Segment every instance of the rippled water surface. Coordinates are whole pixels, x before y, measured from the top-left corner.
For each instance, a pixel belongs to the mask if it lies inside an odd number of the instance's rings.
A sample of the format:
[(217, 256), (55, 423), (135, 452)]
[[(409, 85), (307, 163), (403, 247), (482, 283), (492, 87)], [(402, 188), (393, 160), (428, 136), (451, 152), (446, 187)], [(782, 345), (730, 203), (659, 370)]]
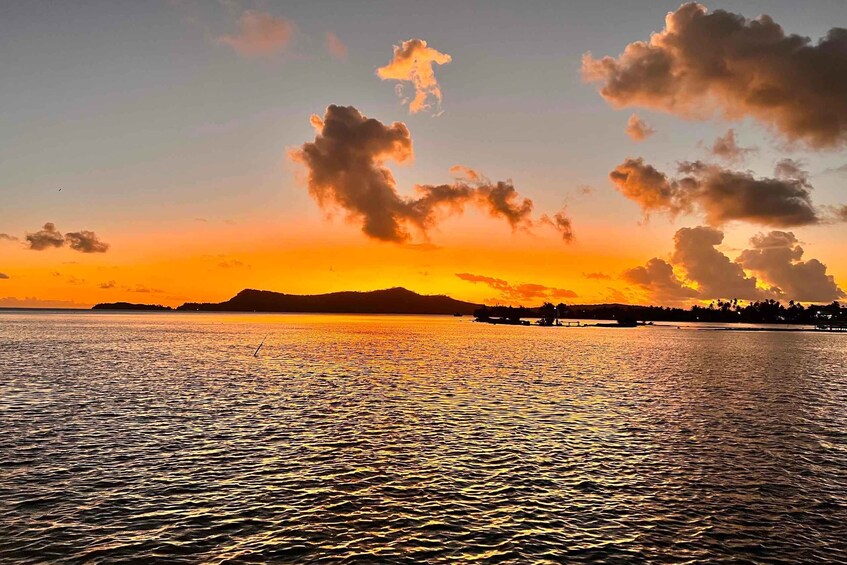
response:
[(847, 334), (714, 332), (659, 327), (630, 329), (506, 327), (474, 324), (467, 318), (380, 316), (67, 313), (6, 313), (0, 316), (0, 562), (306, 562), (337, 559), (355, 562), (755, 561), (847, 562)]

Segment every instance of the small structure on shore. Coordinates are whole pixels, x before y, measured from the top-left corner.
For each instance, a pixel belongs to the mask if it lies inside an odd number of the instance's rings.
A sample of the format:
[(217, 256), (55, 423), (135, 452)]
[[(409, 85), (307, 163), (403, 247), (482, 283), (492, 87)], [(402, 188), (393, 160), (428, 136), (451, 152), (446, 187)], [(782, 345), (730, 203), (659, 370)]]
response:
[(839, 332), (847, 332), (847, 322), (840, 322), (838, 321), (834, 322), (828, 321), (817, 323), (814, 329), (818, 331)]

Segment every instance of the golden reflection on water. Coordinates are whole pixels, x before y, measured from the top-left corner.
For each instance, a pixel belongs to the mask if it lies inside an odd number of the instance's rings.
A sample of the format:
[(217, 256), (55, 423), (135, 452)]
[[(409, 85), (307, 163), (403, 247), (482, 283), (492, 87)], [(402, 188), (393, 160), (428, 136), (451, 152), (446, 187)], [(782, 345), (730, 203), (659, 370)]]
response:
[(232, 314), (0, 313), (0, 461), (0, 561), (118, 561), (136, 559), (174, 562), (309, 561), (327, 557), (357, 561), (504, 561), (784, 559), (836, 560), (842, 551), (847, 487), (847, 343), (843, 335), (706, 332), (655, 327), (631, 329), (506, 327), (473, 324), (469, 318), (396, 316)]

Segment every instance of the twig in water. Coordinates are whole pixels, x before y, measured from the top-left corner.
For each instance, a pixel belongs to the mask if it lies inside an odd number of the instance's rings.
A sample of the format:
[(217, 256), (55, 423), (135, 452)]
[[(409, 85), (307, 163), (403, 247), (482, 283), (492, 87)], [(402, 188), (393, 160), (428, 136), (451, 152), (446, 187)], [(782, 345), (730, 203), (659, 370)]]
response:
[(255, 351), (253, 356), (256, 357), (258, 356), (259, 350), (260, 350), (269, 334), (265, 336)]

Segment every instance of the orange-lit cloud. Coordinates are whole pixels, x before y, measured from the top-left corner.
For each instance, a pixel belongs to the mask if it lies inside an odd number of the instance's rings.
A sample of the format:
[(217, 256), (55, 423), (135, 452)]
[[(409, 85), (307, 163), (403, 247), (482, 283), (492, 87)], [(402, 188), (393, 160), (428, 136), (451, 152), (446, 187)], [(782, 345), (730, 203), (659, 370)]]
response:
[(342, 61), (346, 60), (348, 56), (348, 48), (334, 32), (330, 31), (326, 33), (326, 47), (331, 56), (337, 60)]
[(750, 147), (742, 147), (738, 145), (736, 135), (734, 129), (729, 129), (725, 134), (716, 138), (709, 150), (711, 154), (730, 163), (737, 163), (741, 161), (750, 153), (757, 149)]
[(9, 275), (0, 272), (0, 280), (6, 280), (10, 279)]
[(245, 10), (238, 20), (238, 33), (231, 35), (225, 35), (218, 38), (218, 42), (229, 46), (243, 56), (252, 57), (268, 56), (276, 54), (284, 50), (289, 44), (293, 36), (295, 27), (290, 21), (276, 17), (268, 13), (254, 10)]
[(675, 182), (671, 182), (666, 175), (647, 163), (641, 158), (627, 158), (624, 162), (616, 167), (609, 175), (617, 190), (627, 198), (637, 203), (647, 217), (653, 212), (665, 212), (674, 216), (685, 210), (690, 209), (690, 205), (685, 198), (681, 198), (679, 189)]
[(633, 113), (628, 120), (625, 131), (629, 137), (635, 141), (641, 141), (655, 134), (655, 129), (653, 128), (646, 122)]
[(308, 142), (290, 153), (291, 158), (307, 167), (309, 192), (321, 207), (338, 207), (346, 211), (351, 218), (362, 222), (362, 231), (371, 238), (383, 241), (406, 243), (412, 239), (411, 229), (426, 237), (427, 232), (444, 214), (461, 213), (467, 205), (479, 207), (493, 217), (505, 219), (514, 230), (532, 227), (532, 200), (520, 196), (511, 181), (492, 182), (472, 169), (460, 166), (450, 169), (466, 177), (451, 184), (433, 185), (415, 184), (416, 197), (405, 197), (399, 194), (394, 177), (385, 165), (387, 161), (404, 162), (413, 158), (412, 140), (404, 123), (396, 122), (389, 126), (363, 115), (355, 107), (328, 106), (324, 118), (313, 116), (311, 122), (316, 131), (315, 142)]
[(717, 112), (727, 119), (737, 120), (749, 116), (772, 128), (791, 141), (801, 141), (815, 147), (833, 147), (847, 142), (847, 29), (833, 28), (814, 45), (808, 37), (788, 34), (766, 14), (752, 20), (720, 9), (709, 13), (704, 5), (692, 2), (667, 15), (664, 30), (651, 35), (649, 41), (631, 42), (620, 56), (596, 59), (589, 53), (583, 56), (582, 69), (584, 80), (600, 83), (601, 96), (616, 107), (643, 107), (661, 110), (688, 118), (707, 118)]
[(811, 199), (811, 189), (804, 171), (782, 164), (777, 166), (777, 178), (755, 177), (749, 172), (732, 170), (698, 161), (681, 163), (679, 167), (680, 177), (672, 179), (640, 159), (628, 158), (610, 173), (610, 178), (621, 193), (638, 204), (646, 216), (653, 212), (665, 212), (673, 217), (682, 212), (690, 212), (695, 208), (700, 209), (710, 225), (720, 225), (732, 221), (744, 221), (756, 224), (778, 226), (798, 226), (818, 223), (820, 219)]
[(510, 303), (523, 301), (540, 300), (549, 300), (574, 298), (578, 295), (572, 290), (550, 287), (543, 285), (531, 283), (511, 284), (504, 280), (487, 276), (464, 273), (456, 273), (457, 277), (467, 282), (484, 284), (500, 293), (499, 298)]
[[(410, 112), (415, 113), (431, 108), (434, 100), (436, 112), (440, 106), (443, 97), (434, 73), (433, 64), (442, 65), (450, 63), (452, 59), (450, 55), (442, 53), (427, 45), (427, 42), (421, 39), (410, 39), (399, 45), (394, 46), (394, 55), (392, 61), (387, 65), (377, 69), (377, 75), (384, 80), (394, 80), (402, 82), (409, 82), (413, 85), (415, 92), (414, 98), (410, 100), (404, 98), (403, 103), (408, 103)], [(397, 90), (401, 93), (402, 83)]]

